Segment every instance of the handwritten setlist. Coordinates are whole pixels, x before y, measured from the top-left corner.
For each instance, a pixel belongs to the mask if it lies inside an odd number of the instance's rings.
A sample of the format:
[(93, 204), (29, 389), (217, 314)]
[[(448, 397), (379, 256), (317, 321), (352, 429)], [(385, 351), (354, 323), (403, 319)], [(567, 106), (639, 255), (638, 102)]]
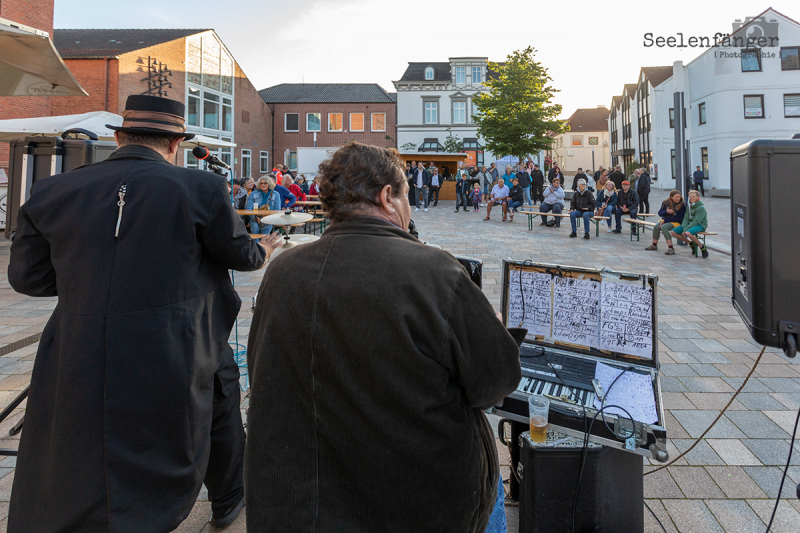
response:
[(652, 359), (653, 344), (652, 319), (652, 290), (638, 285), (623, 284), (602, 281), (600, 305), (600, 331), (599, 348), (645, 358)]
[(554, 340), (593, 347), (597, 348), (599, 339), (601, 282), (581, 279), (555, 277), (553, 281), (553, 315), (552, 324), (553, 332), (552, 336)]
[[(526, 271), (513, 270), (509, 271), (509, 300), (508, 321), (510, 326), (516, 327), (522, 319), (522, 327), (527, 328), (530, 335), (550, 336), (551, 332), (551, 275), (543, 273)], [(522, 276), (522, 293), (520, 289), (520, 272)], [(525, 312), (523, 320), (523, 292)]]
[(607, 392), (603, 402), (595, 397), (595, 408), (600, 409), (603, 405), (608, 406), (603, 413), (620, 415), (620, 417), (626, 418), (629, 416), (623, 410), (610, 406), (619, 406), (625, 409), (635, 421), (651, 424), (659, 422), (651, 376), (629, 371), (620, 376), (625, 371), (599, 362), (596, 364), (595, 378), (600, 382), (602, 389)]

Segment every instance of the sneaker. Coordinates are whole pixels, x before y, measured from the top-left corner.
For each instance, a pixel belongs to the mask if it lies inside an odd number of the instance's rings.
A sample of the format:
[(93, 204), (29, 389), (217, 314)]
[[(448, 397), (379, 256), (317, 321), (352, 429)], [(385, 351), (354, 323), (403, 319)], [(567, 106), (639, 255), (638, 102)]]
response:
[(607, 230), (607, 233), (612, 233), (613, 231), (613, 230), (610, 226)]
[(424, 211), (427, 212), (428, 212), (428, 208), (424, 208)]
[(612, 233), (619, 234), (621, 233), (621, 229), (616, 229), (612, 231)]
[(543, 221), (538, 225), (543, 226), (548, 225)]
[(560, 223), (556, 223), (554, 227), (556, 228), (560, 228)]
[(590, 239), (590, 235), (589, 233), (585, 233), (584, 235), (584, 239)]
[(651, 244), (651, 245), (645, 248), (645, 250), (651, 251), (653, 250), (657, 250), (657, 244)]
[(456, 208), (455, 212), (458, 213), (459, 212), (459, 208)]
[(674, 255), (675, 253), (675, 251), (673, 247), (669, 247), (667, 251), (666, 250), (665, 255)]
[(637, 235), (638, 233), (637, 228), (634, 226), (632, 229), (632, 235)]
[(244, 495), (237, 504), (229, 508), (224, 514), (219, 515), (213, 515), (209, 521), (212, 526), (216, 528), (224, 528), (230, 525), (238, 516), (245, 503)]
[(571, 238), (576, 238), (577, 236), (576, 232), (574, 231), (568, 236)]
[(702, 257), (705, 259), (706, 257), (707, 259), (709, 254), (707, 248), (704, 246), (701, 250)]
[(696, 249), (697, 247), (695, 243), (694, 242), (690, 242), (689, 245), (691, 249), (693, 254), (696, 253)]
[(415, 210), (415, 212), (418, 212), (420, 210), (418, 206)]

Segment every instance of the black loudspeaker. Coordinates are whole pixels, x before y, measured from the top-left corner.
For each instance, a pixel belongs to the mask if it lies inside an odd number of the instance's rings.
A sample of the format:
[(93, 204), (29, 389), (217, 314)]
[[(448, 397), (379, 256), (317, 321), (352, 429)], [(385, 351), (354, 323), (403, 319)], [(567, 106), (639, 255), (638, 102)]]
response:
[(454, 256), (466, 269), (472, 280), (478, 287), (482, 288), (482, 270), (483, 264), (480, 259), (460, 256)]
[(105, 160), (117, 147), (116, 143), (85, 139), (69, 139), (57, 137), (33, 136), (14, 140), (10, 144), (10, 161), (5, 235), (8, 239), (15, 230), (19, 208), (30, 196), (31, 188), (36, 181), (69, 171), (84, 165)]
[(756, 342), (769, 346), (782, 348), (788, 357), (794, 357), (796, 353), (800, 322), (800, 236), (794, 227), (800, 208), (800, 195), (797, 188), (798, 169), (800, 165), (800, 140), (797, 135), (792, 140), (758, 139), (738, 147), (731, 151), (732, 239), (732, 302)]
[[(579, 533), (642, 533), (644, 528), (643, 481), (643, 457), (614, 448), (590, 444), (585, 462), (578, 502), (574, 532)], [(555, 447), (533, 446), (525, 433), (519, 439), (521, 454), (521, 481), (519, 515), (520, 533), (551, 533), (572, 531), (572, 514), (581, 463), (582, 446)]]

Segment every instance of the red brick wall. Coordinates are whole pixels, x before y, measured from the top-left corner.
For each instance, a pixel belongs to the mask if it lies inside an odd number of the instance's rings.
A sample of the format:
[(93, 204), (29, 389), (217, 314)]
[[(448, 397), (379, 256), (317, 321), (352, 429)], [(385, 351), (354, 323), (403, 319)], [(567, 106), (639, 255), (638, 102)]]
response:
[(260, 175), (260, 151), (269, 151), (269, 161), (270, 169), (274, 166), (275, 162), (271, 147), (272, 116), (270, 110), (237, 63), (235, 63), (235, 70), (234, 133), (237, 146), (234, 150), (236, 177), (243, 176), (241, 150), (251, 150), (251, 177), (256, 178)]
[[(286, 164), (284, 157), (286, 150), (294, 151), (299, 147), (314, 147), (313, 133), (306, 132), (306, 113), (322, 113), (322, 131), (317, 133), (317, 147), (332, 147), (341, 146), (352, 140), (364, 143), (383, 147), (396, 146), (396, 103), (325, 104), (273, 104), (275, 131), (274, 137), (275, 151), (279, 158), (277, 162)], [(371, 132), (371, 113), (386, 113), (386, 132)], [(364, 113), (364, 132), (350, 132), (350, 112)], [(285, 113), (299, 113), (299, 132), (285, 132)], [(328, 113), (342, 113), (342, 132), (328, 132)], [(392, 136), (392, 140), (386, 139), (386, 135)]]
[[(54, 0), (0, 0), (0, 17), (47, 32), (52, 38)], [(15, 97), (0, 97), (0, 119), (40, 117), (50, 115), (50, 97), (27, 97), (17, 96)], [(8, 172), (9, 145), (5, 143), (0, 143), (0, 168)]]
[(66, 65), (80, 84), (90, 96), (60, 97), (51, 99), (51, 116), (67, 115), (83, 113), (94, 111), (108, 111), (114, 113), (118, 112), (119, 76), (119, 60), (112, 58), (107, 59), (81, 59), (65, 60)]

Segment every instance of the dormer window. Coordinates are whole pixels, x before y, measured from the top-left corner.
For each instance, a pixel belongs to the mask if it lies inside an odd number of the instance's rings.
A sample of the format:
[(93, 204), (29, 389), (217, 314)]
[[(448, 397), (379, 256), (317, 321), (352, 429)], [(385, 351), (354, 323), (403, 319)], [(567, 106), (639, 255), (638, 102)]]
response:
[(425, 80), (433, 80), (434, 78), (434, 71), (432, 67), (427, 67), (425, 71)]

